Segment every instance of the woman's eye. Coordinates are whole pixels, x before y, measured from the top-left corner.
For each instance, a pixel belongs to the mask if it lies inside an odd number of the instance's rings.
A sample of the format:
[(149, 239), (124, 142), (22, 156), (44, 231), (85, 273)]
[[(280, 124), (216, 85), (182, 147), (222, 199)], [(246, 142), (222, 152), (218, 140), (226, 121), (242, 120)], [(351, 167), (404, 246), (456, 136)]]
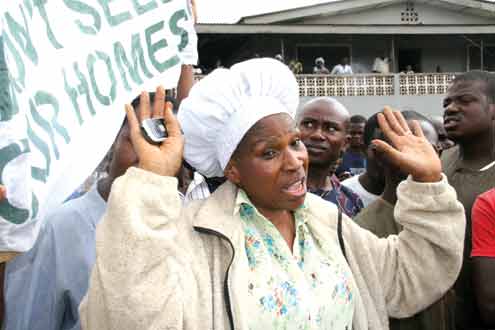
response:
[(268, 150), (263, 153), (263, 158), (267, 159), (271, 159), (275, 157), (276, 155), (276, 151), (272, 150)]
[(309, 128), (313, 128), (314, 124), (313, 126), (313, 123), (309, 122), (307, 122), (303, 124), (304, 127)]
[(336, 129), (333, 127), (328, 127), (327, 130), (327, 132), (332, 133), (336, 132)]

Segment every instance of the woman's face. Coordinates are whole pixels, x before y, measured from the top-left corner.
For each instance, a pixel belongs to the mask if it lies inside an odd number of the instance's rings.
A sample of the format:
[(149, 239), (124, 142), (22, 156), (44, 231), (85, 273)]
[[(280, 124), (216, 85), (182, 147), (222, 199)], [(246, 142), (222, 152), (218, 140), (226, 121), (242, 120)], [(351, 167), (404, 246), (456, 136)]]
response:
[(239, 145), (226, 170), (226, 175), (229, 180), (245, 190), (251, 200), (259, 210), (294, 210), (304, 202), (306, 191), (306, 176), (308, 165), (308, 157), (306, 149), (300, 138), (300, 134), (293, 119), (288, 114), (276, 114), (264, 118), (257, 122), (247, 133)]

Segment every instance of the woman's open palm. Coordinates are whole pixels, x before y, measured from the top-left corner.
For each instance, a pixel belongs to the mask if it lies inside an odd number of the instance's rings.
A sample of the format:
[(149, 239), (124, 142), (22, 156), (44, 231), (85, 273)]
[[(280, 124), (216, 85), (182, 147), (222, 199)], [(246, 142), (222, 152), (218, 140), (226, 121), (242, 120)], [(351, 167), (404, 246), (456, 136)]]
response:
[(391, 143), (391, 145), (384, 141), (378, 140), (373, 141), (378, 151), (382, 152), (387, 159), (395, 166), (399, 168), (405, 173), (411, 174), (415, 181), (424, 182), (433, 182), (440, 181), (442, 169), (440, 160), (435, 150), (428, 140), (424, 136), (422, 130), (418, 122), (414, 121), (411, 130), (401, 113), (397, 111), (393, 111), (386, 106), (383, 113), (378, 114), (378, 120), (380, 127), (384, 134)]

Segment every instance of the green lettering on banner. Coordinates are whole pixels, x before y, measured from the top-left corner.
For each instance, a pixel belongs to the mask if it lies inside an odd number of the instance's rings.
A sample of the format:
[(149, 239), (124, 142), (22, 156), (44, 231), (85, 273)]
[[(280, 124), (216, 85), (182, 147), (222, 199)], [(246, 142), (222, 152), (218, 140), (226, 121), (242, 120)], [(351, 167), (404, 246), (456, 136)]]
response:
[(11, 120), (14, 115), (18, 113), (19, 107), (18, 109), (17, 102), (11, 97), (11, 93), (13, 94), (13, 85), (10, 81), (9, 73), (6, 64), (4, 54), (4, 44), (3, 39), (0, 35), (0, 122), (5, 121)]
[(107, 20), (110, 26), (116, 26), (120, 24), (125, 21), (130, 20), (132, 17), (130, 13), (131, 12), (122, 12), (118, 14), (114, 15), (112, 15), (110, 8), (110, 3), (114, 1), (115, 0), (98, 0), (98, 1), (102, 7), (105, 14)]
[(57, 41), (50, 24), (46, 10), (45, 5), (47, 2), (47, 0), (33, 0), (33, 2), (34, 6), (38, 8), (39, 13), (44, 22), (46, 28), (46, 32), (49, 40), (52, 45), (55, 49), (60, 49), (64, 47)]
[(8, 76), (7, 74), (6, 77), (9, 81), (7, 81), (7, 87), (6, 85), (7, 90), (2, 91), (3, 96), (1, 97), (6, 99), (0, 99), (0, 103), (2, 103), (0, 110), (1, 111), (0, 116), (0, 121), (8, 121), (12, 119), (15, 114), (19, 113), (19, 109), (16, 92), (14, 89), (14, 84), (11, 84)]
[(145, 62), (144, 51), (141, 44), (141, 40), (139, 34), (134, 34), (131, 41), (132, 45), (131, 56), (133, 63), (131, 64), (125, 52), (124, 48), (120, 42), (114, 42), (114, 53), (117, 65), (119, 69), (124, 86), (127, 91), (131, 91), (131, 88), (127, 78), (126, 73), (125, 66), (129, 74), (132, 79), (136, 84), (141, 85), (143, 81), (139, 72), (139, 65), (140, 65), (144, 74), (148, 78), (152, 78), (153, 76), (148, 69)]
[(92, 54), (88, 55), (87, 64), (92, 87), (95, 95), (98, 101), (103, 105), (107, 106), (111, 104), (115, 101), (116, 97), (116, 81), (110, 58), (109, 56), (102, 52), (96, 50), (97, 57), (105, 63), (107, 68), (108, 76), (111, 82), (110, 95), (106, 96), (102, 95), (99, 88), (97, 84), (94, 66), (96, 62), (96, 57)]
[(155, 53), (162, 49), (167, 47), (168, 45), (165, 39), (161, 39), (153, 44), (151, 39), (153, 34), (162, 30), (165, 22), (161, 21), (149, 27), (145, 30), (146, 40), (148, 49), (148, 53), (152, 64), (161, 74), (167, 69), (179, 63), (180, 61), (179, 57), (176, 55), (163, 62), (158, 61), (156, 58)]
[[(23, 154), (29, 152), (29, 146), (27, 140), (21, 140), (20, 143), (22, 147), (17, 143), (10, 144), (0, 150), (0, 184), (4, 185), (3, 179), (3, 173), (8, 163)], [(4, 199), (3, 201), (0, 201), (0, 217), (14, 224), (21, 224), (29, 219), (29, 210), (15, 207), (10, 203), (8, 199)], [(32, 205), (31, 205), (33, 217), (37, 216), (38, 210), (38, 201), (33, 192), (32, 197)]]
[(64, 139), (65, 143), (69, 143), (71, 139), (66, 128), (62, 125), (60, 123), (58, 120), (59, 111), (60, 109), (58, 100), (51, 94), (47, 92), (43, 91), (38, 91), (34, 98), (37, 106), (50, 105), (53, 109), (54, 113), (52, 117), (50, 122), (50, 126)]
[(60, 157), (59, 150), (55, 140), (55, 136), (53, 132), (53, 130), (49, 122), (43, 118), (35, 106), (34, 102), (31, 100), (29, 100), (30, 105), (30, 109), (31, 115), (35, 123), (39, 125), (48, 135), (50, 139), (54, 153), (56, 159), (58, 160)]
[(172, 0), (162, 0), (162, 2), (163, 4), (168, 3)]
[(27, 120), (27, 136), (30, 142), (40, 151), (43, 156), (45, 160), (45, 168), (41, 168), (32, 166), (31, 171), (32, 178), (39, 181), (46, 183), (48, 175), (50, 174), (51, 160), (50, 152), (49, 147), (34, 131), (29, 120)]
[(178, 22), (182, 19), (188, 20), (187, 13), (183, 10), (179, 10), (173, 14), (169, 22), (169, 27), (170, 29), (173, 34), (181, 37), (181, 41), (178, 47), (179, 51), (181, 51), (186, 47), (189, 42), (189, 38), (187, 30), (184, 29), (178, 25)]
[(13, 58), (16, 64), (17, 69), (18, 73), (18, 77), (12, 77), (10, 72), (9, 75), (10, 79), (14, 88), (15, 88), (17, 92), (21, 92), (25, 86), (25, 82), (26, 72), (25, 66), (20, 54), (19, 53), (10, 39), (8, 35), (5, 32), (3, 35), (3, 40), (6, 47), (5, 50), (9, 50), (12, 58)]
[(33, 8), (31, 2), (31, 0), (23, 0), (24, 7), (27, 9), (30, 16), (31, 18), (33, 14)]
[(95, 115), (96, 113), (91, 98), (89, 89), (89, 85), (85, 76), (81, 72), (77, 63), (74, 63), (74, 70), (79, 80), (79, 85), (75, 88), (69, 85), (65, 69), (63, 69), (64, 83), (64, 87), (67, 94), (71, 100), (74, 109), (80, 125), (84, 122), (82, 117), (80, 108), (77, 100), (79, 95), (85, 95), (87, 107), (91, 115)]
[(100, 31), (101, 27), (101, 18), (97, 10), (90, 6), (82, 2), (75, 0), (64, 0), (64, 4), (70, 9), (76, 12), (83, 14), (90, 15), (93, 19), (93, 25), (87, 25), (83, 24), (80, 20), (75, 20), (76, 25), (77, 25), (81, 32), (87, 34), (92, 35), (96, 35)]
[(24, 22), (24, 26), (23, 26), (13, 19), (13, 17), (7, 11), (5, 14), (5, 19), (9, 28), (11, 34), (19, 47), (24, 53), (34, 64), (38, 64), (38, 56), (36, 51), (33, 45), (30, 34), (27, 21), (22, 6), (19, 6), (23, 17)]
[(155, 1), (156, 0), (152, 0), (145, 4), (141, 4), (140, 5), (139, 0), (132, 0), (134, 7), (135, 8), (137, 13), (140, 15), (144, 14), (149, 11), (157, 8), (158, 6)]

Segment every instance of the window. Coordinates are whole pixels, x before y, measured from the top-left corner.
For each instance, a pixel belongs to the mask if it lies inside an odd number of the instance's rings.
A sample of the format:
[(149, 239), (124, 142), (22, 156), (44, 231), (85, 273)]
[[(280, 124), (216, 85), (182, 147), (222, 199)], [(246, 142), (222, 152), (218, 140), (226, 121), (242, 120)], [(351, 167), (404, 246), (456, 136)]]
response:
[[(468, 57), (467, 70), (477, 70), (481, 69), (481, 47), (473, 45), (468, 45)], [(491, 44), (492, 45), (484, 45), (483, 50), (484, 48), (483, 63), (483, 70), (495, 72), (495, 45)]]

